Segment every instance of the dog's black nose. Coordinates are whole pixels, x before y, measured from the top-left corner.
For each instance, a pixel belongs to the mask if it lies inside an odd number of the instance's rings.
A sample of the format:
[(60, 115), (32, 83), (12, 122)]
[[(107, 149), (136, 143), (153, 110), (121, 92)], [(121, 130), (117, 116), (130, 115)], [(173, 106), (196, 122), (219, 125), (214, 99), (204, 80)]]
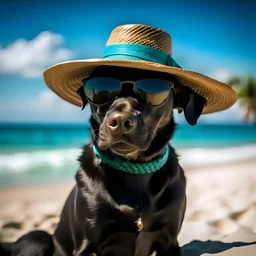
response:
[(107, 120), (107, 125), (110, 132), (115, 133), (129, 133), (136, 124), (136, 116), (135, 116), (128, 112), (124, 112), (120, 113), (116, 112), (114, 112), (110, 114)]

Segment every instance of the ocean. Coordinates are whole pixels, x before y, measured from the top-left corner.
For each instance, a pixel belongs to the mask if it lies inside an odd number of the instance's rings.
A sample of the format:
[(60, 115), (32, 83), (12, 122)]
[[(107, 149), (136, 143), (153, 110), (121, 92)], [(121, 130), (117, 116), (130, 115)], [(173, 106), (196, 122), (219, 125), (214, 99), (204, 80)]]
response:
[[(73, 180), (79, 165), (77, 160), (82, 150), (83, 145), (90, 141), (89, 125), (84, 124), (0, 124), (0, 187), (17, 186), (24, 186), (32, 184), (39, 184), (52, 183)], [(187, 124), (178, 125), (173, 138), (170, 143), (176, 150), (183, 166), (194, 167), (232, 162), (244, 160), (256, 159), (256, 126), (250, 125), (200, 125), (192, 127)]]

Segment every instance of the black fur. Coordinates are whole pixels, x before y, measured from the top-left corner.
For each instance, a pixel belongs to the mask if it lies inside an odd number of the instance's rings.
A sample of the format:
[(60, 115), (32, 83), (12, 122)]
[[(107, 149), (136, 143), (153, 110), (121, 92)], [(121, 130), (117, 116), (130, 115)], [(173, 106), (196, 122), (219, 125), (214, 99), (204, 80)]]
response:
[(49, 256), (53, 255), (54, 251), (54, 246), (52, 238), (49, 234), (43, 231), (33, 231), (18, 239), (15, 243), (4, 243), (0, 245), (0, 255), (3, 256)]
[[(0, 255), (24, 256), (37, 255), (48, 256), (53, 255), (53, 250), (58, 255), (68, 255), (129, 256), (149, 256), (153, 251), (157, 251), (157, 256), (181, 256), (181, 251), (177, 239), (178, 234), (181, 228), (186, 206), (186, 182), (183, 170), (179, 165), (175, 152), (171, 147), (167, 163), (159, 170), (153, 173), (140, 175), (122, 172), (103, 164), (94, 153), (91, 144), (95, 144), (110, 157), (122, 157), (128, 161), (146, 162), (155, 158), (163, 151), (173, 135), (175, 129), (175, 125), (172, 114), (175, 107), (185, 112), (185, 117), (189, 124), (194, 125), (202, 112), (205, 101), (202, 97), (176, 83), (174, 78), (164, 74), (140, 70), (111, 67), (105, 67), (95, 70), (92, 75), (103, 75), (114, 76), (124, 80), (138, 79), (142, 77), (159, 77), (174, 81), (174, 88), (167, 99), (162, 105), (155, 107), (147, 105), (143, 100), (136, 97), (131, 89), (127, 86), (118, 99), (104, 106), (90, 105), (92, 114), (90, 121), (91, 125), (92, 143), (84, 147), (83, 152), (79, 159), (81, 166), (76, 175), (77, 184), (71, 192), (63, 209), (58, 227), (52, 236), (40, 231), (32, 232), (20, 238), (17, 242), (0, 245)], [(121, 127), (111, 132), (109, 127), (112, 125), (109, 120), (116, 117)], [(82, 88), (78, 92), (82, 99), (83, 108), (87, 102)], [(127, 121), (131, 116), (134, 123), (122, 128), (121, 122)], [(139, 217), (143, 221), (143, 229), (139, 232), (136, 223)], [(127, 154), (123, 153), (123, 149), (127, 149)]]

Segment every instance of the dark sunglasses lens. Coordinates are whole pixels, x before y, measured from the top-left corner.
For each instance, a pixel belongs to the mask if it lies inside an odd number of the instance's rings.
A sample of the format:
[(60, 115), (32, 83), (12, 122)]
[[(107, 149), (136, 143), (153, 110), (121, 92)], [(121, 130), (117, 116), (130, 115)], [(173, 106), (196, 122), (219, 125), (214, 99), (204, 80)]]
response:
[(168, 98), (171, 86), (171, 84), (169, 81), (158, 79), (141, 79), (136, 83), (137, 91), (138, 94), (145, 99), (148, 104), (153, 105), (159, 105), (161, 104)]
[(118, 94), (120, 90), (120, 82), (118, 79), (106, 77), (96, 77), (88, 79), (84, 83), (84, 90), (87, 97), (94, 103), (99, 104), (103, 104), (108, 102), (114, 99)]

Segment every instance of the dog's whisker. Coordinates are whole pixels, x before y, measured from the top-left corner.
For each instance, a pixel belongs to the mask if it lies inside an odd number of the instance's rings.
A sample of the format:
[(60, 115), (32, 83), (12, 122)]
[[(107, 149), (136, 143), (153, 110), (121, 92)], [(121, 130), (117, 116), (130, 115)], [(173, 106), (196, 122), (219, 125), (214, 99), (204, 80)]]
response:
[(97, 133), (94, 138), (94, 140), (98, 140), (99, 139), (99, 135)]
[(95, 132), (97, 132), (101, 129), (97, 128), (92, 130)]
[(97, 144), (100, 138), (99, 135), (96, 135), (93, 139), (94, 144)]

